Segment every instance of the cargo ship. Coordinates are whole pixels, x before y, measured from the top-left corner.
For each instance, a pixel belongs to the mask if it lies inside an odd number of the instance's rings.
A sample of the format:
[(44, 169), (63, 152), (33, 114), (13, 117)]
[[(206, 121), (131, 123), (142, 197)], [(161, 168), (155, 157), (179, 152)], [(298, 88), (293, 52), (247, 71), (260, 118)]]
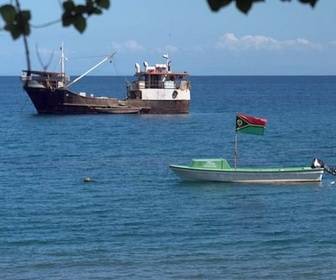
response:
[(135, 64), (135, 71), (134, 80), (126, 82), (126, 90), (125, 98), (121, 100), (117, 98), (100, 96), (96, 96), (92, 94), (87, 94), (85, 91), (75, 92), (70, 89), (72, 85), (76, 83), (96, 68), (106, 61), (112, 59), (115, 53), (111, 54), (80, 76), (70, 83), (70, 76), (65, 74), (65, 58), (62, 44), (61, 51), (60, 62), (61, 68), (60, 72), (24, 70), (21, 79), (24, 88), (31, 100), (35, 108), (39, 114), (189, 114), (190, 92), (191, 86), (188, 72), (175, 72), (171, 70), (171, 62), (168, 54), (163, 55), (164, 63), (151, 66), (144, 61), (142, 69), (138, 63)]

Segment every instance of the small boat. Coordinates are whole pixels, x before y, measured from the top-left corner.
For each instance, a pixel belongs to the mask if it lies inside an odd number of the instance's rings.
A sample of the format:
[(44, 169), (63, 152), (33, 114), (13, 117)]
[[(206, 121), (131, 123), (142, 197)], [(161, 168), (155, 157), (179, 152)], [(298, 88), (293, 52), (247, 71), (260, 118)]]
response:
[(189, 113), (190, 91), (191, 87), (189, 79), (189, 74), (186, 72), (175, 72), (171, 71), (171, 62), (168, 55), (162, 56), (166, 59), (166, 63), (153, 66), (149, 66), (145, 61), (143, 71), (137, 62), (136, 66), (135, 80), (126, 83), (127, 90), (125, 100), (120, 100), (117, 98), (98, 96), (84, 92), (73, 92), (70, 87), (99, 66), (106, 61), (112, 59), (114, 53), (108, 56), (75, 80), (70, 83), (70, 77), (65, 74), (65, 57), (62, 44), (60, 58), (61, 72), (38, 71), (32, 70), (23, 70), (22, 80), (24, 89), (27, 93), (36, 109), (39, 114), (133, 114), (137, 113), (144, 114), (185, 114)]
[(295, 167), (263, 168), (245, 168), (237, 167), (237, 132), (260, 135), (262, 135), (264, 131), (266, 123), (266, 119), (262, 119), (241, 114), (237, 114), (236, 121), (235, 160), (234, 167), (231, 167), (227, 160), (222, 158), (208, 159), (193, 159), (190, 165), (177, 165), (173, 164), (169, 165), (170, 169), (180, 178), (187, 181), (212, 181), (232, 183), (289, 183), (320, 182), (325, 171), (326, 171), (336, 176), (336, 169), (328, 167), (319, 159), (314, 159), (311, 166)]
[(97, 112), (103, 114), (138, 114), (142, 111), (140, 109), (135, 107), (121, 106), (114, 106), (114, 107), (96, 108)]
[(190, 181), (212, 181), (236, 183), (288, 183), (311, 182), (321, 182), (324, 171), (324, 168), (300, 167), (268, 168), (232, 168), (226, 160), (222, 158), (217, 159), (194, 159), (189, 166), (177, 165), (170, 165), (170, 169), (179, 177), (183, 180)]

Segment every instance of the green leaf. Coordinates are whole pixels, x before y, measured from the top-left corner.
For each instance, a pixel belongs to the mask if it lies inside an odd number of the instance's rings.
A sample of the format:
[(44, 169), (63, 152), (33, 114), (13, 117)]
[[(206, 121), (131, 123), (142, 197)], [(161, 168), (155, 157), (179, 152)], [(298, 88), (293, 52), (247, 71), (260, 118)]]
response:
[(108, 9), (110, 6), (110, 0), (96, 0), (98, 6), (103, 7), (101, 8)]
[(97, 0), (89, 0), (91, 1), (87, 1), (86, 6), (86, 12), (88, 15), (97, 14), (97, 15), (102, 14), (102, 11), (100, 7), (95, 3), (93, 2)]
[(21, 32), (20, 30), (16, 25), (12, 24), (9, 24), (5, 25), (4, 29), (10, 32), (12, 37), (15, 41), (17, 39), (21, 36)]
[(64, 2), (63, 3), (63, 7), (65, 11), (69, 12), (74, 10), (75, 8), (75, 6), (72, 0), (68, 0)]
[(208, 0), (208, 3), (211, 9), (211, 10), (216, 11), (218, 11), (220, 8), (229, 4), (233, 1), (231, 0)]
[(87, 10), (86, 6), (82, 5), (77, 5), (74, 10), (76, 14), (83, 14), (87, 12)]
[(246, 14), (251, 9), (253, 0), (236, 0), (236, 5), (239, 10)]
[(310, 4), (313, 8), (315, 6), (318, 0), (300, 0), (300, 2), (306, 4)]
[(29, 21), (31, 17), (30, 11), (22, 11), (18, 13), (16, 19), (17, 17), (17, 26), (20, 30), (22, 35), (29, 35), (30, 33), (30, 28)]
[(88, 1), (86, 1), (86, 9), (89, 11), (93, 10), (95, 6), (94, 5), (92, 1), (92, 0)]
[(0, 7), (0, 13), (2, 17), (6, 23), (11, 23), (15, 20), (16, 14), (16, 10), (14, 6), (10, 5), (4, 5)]
[(23, 19), (27, 22), (31, 19), (31, 15), (30, 11), (26, 10), (24, 10), (25, 11), (21, 11), (20, 13), (17, 14), (20, 15), (21, 15), (22, 19)]
[(98, 15), (102, 14), (102, 10), (98, 8), (94, 8), (93, 10), (92, 8), (92, 12), (91, 10), (89, 16), (90, 14), (94, 14)]
[(86, 28), (86, 19), (81, 15), (77, 15), (74, 19), (73, 23), (76, 29), (81, 33), (83, 33), (83, 32)]
[(64, 14), (63, 12), (62, 18), (62, 22), (63, 26), (68, 26), (72, 24), (73, 20), (71, 14), (72, 13), (69, 13), (65, 12)]

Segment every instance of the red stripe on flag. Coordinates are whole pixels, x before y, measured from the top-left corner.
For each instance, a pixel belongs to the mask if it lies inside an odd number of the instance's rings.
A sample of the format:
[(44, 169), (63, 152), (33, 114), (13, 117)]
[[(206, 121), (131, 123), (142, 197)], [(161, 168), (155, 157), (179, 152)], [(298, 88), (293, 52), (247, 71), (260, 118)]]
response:
[(242, 114), (237, 114), (238, 117), (244, 120), (251, 125), (266, 126), (267, 120), (263, 118), (259, 118), (255, 117)]

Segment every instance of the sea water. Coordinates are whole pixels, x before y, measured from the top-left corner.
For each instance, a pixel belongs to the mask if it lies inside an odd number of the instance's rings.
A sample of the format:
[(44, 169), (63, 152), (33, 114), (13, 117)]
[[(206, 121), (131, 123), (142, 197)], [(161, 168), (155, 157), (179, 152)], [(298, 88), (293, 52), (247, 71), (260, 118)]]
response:
[[(267, 167), (296, 166), (309, 166), (316, 156), (329, 165), (336, 165), (336, 128), (335, 77), (316, 76), (306, 77), (191, 77), (192, 97), (189, 115), (89, 115), (67, 116), (38, 115), (21, 85), (18, 77), (0, 77), (0, 84), (0, 202), (0, 279), (332, 279), (336, 274), (336, 178), (326, 173), (321, 184), (254, 184), (194, 183), (180, 181), (168, 168), (169, 164), (189, 164), (192, 158), (224, 157), (233, 165), (236, 112), (268, 119), (264, 136), (238, 134), (238, 165)], [(91, 94), (123, 98), (125, 94), (125, 77), (88, 77), (75, 86), (76, 90)], [(91, 177), (92, 183), (83, 182), (86, 177)]]

